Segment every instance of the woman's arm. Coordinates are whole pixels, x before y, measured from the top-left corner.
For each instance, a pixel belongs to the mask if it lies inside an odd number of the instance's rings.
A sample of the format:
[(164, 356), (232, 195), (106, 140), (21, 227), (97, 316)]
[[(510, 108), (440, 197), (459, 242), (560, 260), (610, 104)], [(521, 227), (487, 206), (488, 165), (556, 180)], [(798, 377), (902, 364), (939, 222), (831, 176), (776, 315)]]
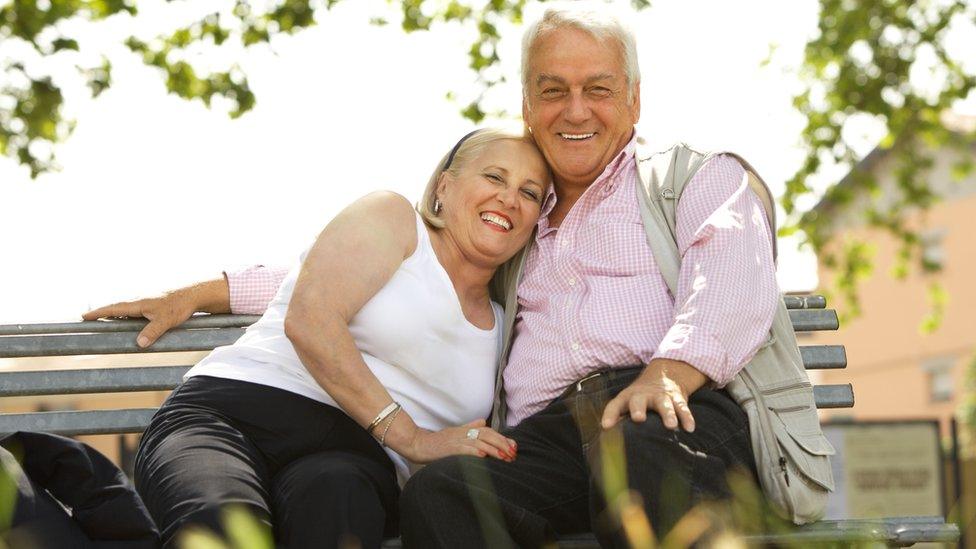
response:
[[(306, 257), (297, 280), (284, 322), (285, 332), (308, 371), (350, 417), (362, 426), (368, 426), (382, 409), (392, 402), (392, 398), (365, 363), (349, 331), (348, 324), (366, 302), (385, 286), (403, 261), (412, 254), (417, 245), (415, 213), (405, 198), (391, 193), (373, 193), (354, 203), (332, 220), (320, 235)], [(419, 428), (404, 411), (393, 418), (385, 439), (387, 445), (411, 461), (421, 463), (452, 454), (507, 456), (511, 445), (508, 440), (487, 428), (481, 428), (480, 440), (469, 440), (463, 435), (470, 426), (456, 427), (433, 433)], [(387, 430), (384, 423), (376, 432)]]

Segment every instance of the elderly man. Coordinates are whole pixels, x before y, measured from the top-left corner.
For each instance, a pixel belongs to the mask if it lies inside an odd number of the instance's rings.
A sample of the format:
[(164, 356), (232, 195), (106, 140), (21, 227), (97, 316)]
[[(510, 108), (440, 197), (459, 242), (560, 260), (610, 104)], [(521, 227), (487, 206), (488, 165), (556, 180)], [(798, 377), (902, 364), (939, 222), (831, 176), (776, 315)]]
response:
[[(675, 239), (682, 258), (676, 292), (670, 292), (649, 245), (640, 203), (636, 124), (640, 114), (640, 78), (634, 36), (610, 14), (567, 7), (551, 9), (526, 32), (523, 42), (523, 117), (553, 170), (555, 185), (545, 201), (534, 241), (526, 251), (512, 310), (495, 419), (518, 445), (515, 461), (452, 457), (430, 464), (412, 478), (403, 492), (401, 525), (404, 544), (417, 547), (541, 546), (559, 534), (594, 529), (604, 545), (626, 544), (617, 500), (607, 504), (604, 476), (614, 458), (600, 451), (617, 437), (626, 486), (639, 495), (656, 535), (663, 536), (698, 502), (728, 498), (727, 473), (735, 467), (755, 476), (747, 416), (721, 387), (728, 383), (766, 341), (778, 301), (770, 230), (758, 198), (749, 190), (743, 166), (731, 156), (719, 155), (706, 162), (686, 185), (677, 208)], [(254, 312), (270, 298), (282, 271), (260, 268), (229, 275), (230, 293), (219, 279), (157, 299), (93, 311), (88, 317), (122, 313), (156, 318), (139, 340), (145, 345), (196, 309), (219, 311)]]
[(621, 433), (627, 485), (640, 494), (655, 532), (662, 536), (697, 502), (728, 497), (727, 472), (732, 468), (755, 472), (746, 416), (720, 387), (732, 379), (766, 339), (778, 300), (770, 235), (760, 203), (744, 182), (744, 168), (730, 156), (719, 156), (707, 162), (687, 185), (677, 208), (677, 243), (682, 256), (677, 295), (672, 296), (655, 262), (642, 221), (634, 126), (640, 115), (639, 71), (633, 36), (608, 14), (567, 8), (548, 11), (523, 38), (523, 117), (553, 170), (555, 186), (546, 202), (517, 287), (517, 312), (496, 412), (509, 428), (506, 434), (518, 442), (518, 458), (512, 463), (456, 457), (441, 460), (420, 471), (406, 487), (401, 502), (403, 543), (418, 547), (540, 546), (557, 534), (593, 527), (605, 545), (625, 544), (613, 506), (606, 503), (603, 460), (613, 460), (599, 451), (611, 433)]

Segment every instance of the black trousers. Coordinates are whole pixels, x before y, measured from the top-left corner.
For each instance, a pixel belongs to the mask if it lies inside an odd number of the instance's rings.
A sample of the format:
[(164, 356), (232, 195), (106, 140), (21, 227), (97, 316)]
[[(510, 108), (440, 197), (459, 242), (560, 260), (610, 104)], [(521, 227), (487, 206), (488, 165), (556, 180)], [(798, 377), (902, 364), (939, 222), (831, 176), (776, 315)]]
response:
[(229, 504), (241, 505), (259, 520), (272, 525), (277, 547), (334, 547), (353, 539), (365, 547), (379, 547), (384, 536), (396, 535), (398, 487), (394, 465), (377, 442), (341, 410), (290, 392), (258, 384), (203, 376), (191, 378), (175, 390), (154, 417), (142, 439), (135, 461), (135, 485), (160, 531), (165, 546), (177, 546), (177, 535), (185, 526), (204, 526), (223, 536), (222, 509)]
[[(515, 462), (455, 456), (432, 463), (414, 475), (406, 485), (401, 500), (401, 536), (405, 546), (418, 548), (539, 547), (553, 541), (557, 535), (594, 530), (602, 546), (628, 546), (623, 532), (607, 510), (606, 490), (615, 494), (630, 489), (639, 494), (653, 530), (661, 539), (690, 508), (705, 500), (726, 500), (730, 495), (727, 474), (731, 468), (740, 468), (756, 479), (746, 415), (724, 391), (698, 390), (688, 401), (697, 423), (694, 433), (667, 430), (657, 414), (649, 412), (646, 423), (623, 420), (615, 430), (603, 431), (599, 422), (606, 402), (633, 381), (642, 368), (636, 367), (604, 374), (578, 391), (572, 390), (504, 434), (519, 444)], [(619, 451), (601, 452), (601, 447), (613, 447), (616, 439)]]

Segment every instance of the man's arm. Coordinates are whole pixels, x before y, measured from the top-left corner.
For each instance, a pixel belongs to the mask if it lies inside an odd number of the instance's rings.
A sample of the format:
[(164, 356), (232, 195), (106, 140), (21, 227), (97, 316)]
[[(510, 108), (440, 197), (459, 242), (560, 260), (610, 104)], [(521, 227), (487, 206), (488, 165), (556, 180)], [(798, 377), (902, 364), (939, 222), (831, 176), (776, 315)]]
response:
[(752, 357), (767, 337), (779, 297), (772, 251), (772, 236), (762, 206), (748, 186), (743, 168), (732, 157), (722, 156), (709, 161), (688, 184), (679, 203), (677, 215), (677, 242), (682, 261), (675, 301), (674, 321), (647, 367), (633, 384), (608, 403), (603, 418), (604, 427), (613, 426), (626, 411), (634, 421), (644, 421), (649, 408), (660, 414), (666, 426), (675, 430), (679, 424), (686, 430), (694, 431), (694, 419), (687, 404), (688, 396), (711, 380), (721, 387), (730, 381)]
[(121, 302), (94, 309), (83, 314), (83, 320), (114, 317), (143, 317), (151, 320), (137, 336), (137, 344), (141, 347), (147, 347), (153, 344), (162, 334), (184, 322), (196, 312), (248, 314), (262, 314), (267, 307), (287, 273), (286, 269), (257, 266), (239, 271), (225, 272), (224, 276), (167, 292), (160, 296), (127, 302)]
[(257, 265), (241, 270), (224, 272), (225, 277), (228, 288), (229, 308), (232, 314), (263, 314), (276, 294), (283, 280), (288, 273), (288, 269), (277, 267), (266, 267), (262, 265)]

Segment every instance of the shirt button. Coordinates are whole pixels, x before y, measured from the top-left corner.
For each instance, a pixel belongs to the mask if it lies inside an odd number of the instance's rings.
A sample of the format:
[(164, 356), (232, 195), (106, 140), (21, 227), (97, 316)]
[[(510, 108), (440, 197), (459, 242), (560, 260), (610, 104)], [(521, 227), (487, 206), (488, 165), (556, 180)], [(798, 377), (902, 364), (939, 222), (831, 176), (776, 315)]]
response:
[(567, 283), (571, 286), (575, 285), (576, 283), (576, 279), (574, 278), (569, 278), (567, 281)]
[(578, 351), (580, 348), (580, 344), (575, 342), (571, 345), (571, 349), (574, 351)]
[(561, 243), (562, 246), (565, 247), (569, 245), (569, 243), (568, 239), (563, 239)]

